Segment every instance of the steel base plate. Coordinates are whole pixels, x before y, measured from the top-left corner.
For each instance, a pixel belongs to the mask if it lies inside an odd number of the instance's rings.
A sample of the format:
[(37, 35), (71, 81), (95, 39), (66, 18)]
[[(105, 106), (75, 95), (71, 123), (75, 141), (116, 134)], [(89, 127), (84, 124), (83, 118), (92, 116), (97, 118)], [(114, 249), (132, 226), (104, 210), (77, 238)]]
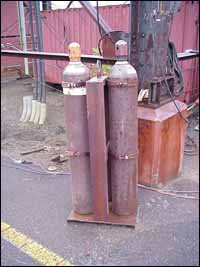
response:
[(82, 215), (78, 214), (73, 211), (70, 214), (67, 220), (69, 222), (82, 222), (89, 223), (104, 224), (119, 225), (124, 226), (135, 227), (136, 221), (136, 215), (126, 216), (122, 216), (116, 215), (110, 210), (109, 214), (106, 217), (106, 218), (100, 220), (100, 219), (95, 218), (95, 214)]

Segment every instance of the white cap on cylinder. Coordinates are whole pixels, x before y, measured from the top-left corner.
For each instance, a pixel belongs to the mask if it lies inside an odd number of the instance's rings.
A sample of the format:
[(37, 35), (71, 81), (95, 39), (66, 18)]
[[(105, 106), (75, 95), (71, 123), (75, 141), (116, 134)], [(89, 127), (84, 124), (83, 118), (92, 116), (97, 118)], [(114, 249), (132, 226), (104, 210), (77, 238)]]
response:
[(115, 44), (115, 54), (118, 59), (122, 59), (123, 57), (123, 60), (125, 56), (126, 58), (128, 54), (128, 46), (126, 41), (122, 40), (118, 40)]

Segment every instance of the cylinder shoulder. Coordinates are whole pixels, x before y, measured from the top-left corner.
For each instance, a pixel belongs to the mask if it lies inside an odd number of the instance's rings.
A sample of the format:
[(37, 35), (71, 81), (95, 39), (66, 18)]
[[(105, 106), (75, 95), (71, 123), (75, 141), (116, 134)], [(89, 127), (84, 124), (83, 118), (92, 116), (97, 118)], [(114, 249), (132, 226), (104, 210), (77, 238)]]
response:
[(79, 82), (80, 81), (84, 81), (88, 80), (90, 75), (89, 68), (81, 62), (70, 62), (65, 68), (63, 72), (63, 81), (75, 81)]
[(124, 61), (122, 62), (116, 62), (113, 67), (112, 66), (111, 72), (109, 76), (109, 79), (116, 79), (120, 80), (127, 79), (137, 79), (137, 73), (134, 67), (127, 62), (129, 61)]

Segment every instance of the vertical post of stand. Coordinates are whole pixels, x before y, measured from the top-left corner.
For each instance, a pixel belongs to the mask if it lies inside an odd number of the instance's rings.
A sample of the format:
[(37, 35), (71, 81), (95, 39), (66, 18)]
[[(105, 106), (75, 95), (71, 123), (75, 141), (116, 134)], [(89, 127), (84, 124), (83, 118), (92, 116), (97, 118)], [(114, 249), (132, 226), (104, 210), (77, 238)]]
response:
[(94, 216), (96, 221), (105, 221), (108, 216), (109, 212), (108, 191), (108, 185), (107, 162), (107, 151), (106, 140), (105, 117), (104, 89), (105, 81), (105, 77), (95, 77), (86, 82), (87, 98), (87, 108), (88, 120), (89, 138), (90, 156), (91, 172), (92, 182), (94, 202)]

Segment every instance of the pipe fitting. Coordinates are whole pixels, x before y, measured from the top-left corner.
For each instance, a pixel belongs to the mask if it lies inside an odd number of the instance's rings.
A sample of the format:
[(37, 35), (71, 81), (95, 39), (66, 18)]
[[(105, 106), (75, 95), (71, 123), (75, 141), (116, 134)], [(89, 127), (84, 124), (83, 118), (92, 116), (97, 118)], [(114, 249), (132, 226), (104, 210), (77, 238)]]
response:
[(23, 107), (22, 114), (20, 120), (22, 122), (25, 120), (27, 112), (28, 106), (27, 108), (28, 105), (27, 100), (27, 96), (24, 96), (23, 99)]
[(24, 122), (27, 122), (30, 118), (32, 110), (32, 102), (33, 96), (27, 96), (27, 101), (26, 99), (27, 103), (27, 109), (25, 117)]
[(41, 110), (41, 104), (42, 103), (38, 102), (36, 104), (36, 112), (34, 120), (34, 124), (37, 124), (39, 122)]
[(40, 108), (40, 115), (39, 124), (42, 125), (44, 124), (46, 117), (46, 103), (41, 103)]
[(37, 100), (32, 100), (32, 109), (31, 116), (29, 121), (32, 122), (33, 122), (35, 117), (36, 111)]

